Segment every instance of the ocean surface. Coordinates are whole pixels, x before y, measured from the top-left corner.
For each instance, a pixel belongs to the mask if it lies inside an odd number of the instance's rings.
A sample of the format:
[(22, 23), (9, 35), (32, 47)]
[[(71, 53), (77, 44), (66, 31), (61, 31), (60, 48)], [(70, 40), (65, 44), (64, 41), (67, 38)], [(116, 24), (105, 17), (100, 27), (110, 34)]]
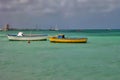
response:
[(120, 30), (71, 30), (51, 31), (43, 30), (34, 31), (36, 30), (33, 30), (29, 31), (22, 31), (22, 32), (30, 34), (30, 33), (35, 34), (48, 34), (49, 36), (53, 36), (59, 34), (65, 34), (67, 38), (68, 37), (87, 37), (89, 42), (85, 43), (50, 43), (49, 40), (45, 41), (33, 41), (29, 44), (25, 41), (9, 41), (6, 35), (9, 34), (16, 34), (20, 31), (0, 31), (0, 80), (120, 80)]

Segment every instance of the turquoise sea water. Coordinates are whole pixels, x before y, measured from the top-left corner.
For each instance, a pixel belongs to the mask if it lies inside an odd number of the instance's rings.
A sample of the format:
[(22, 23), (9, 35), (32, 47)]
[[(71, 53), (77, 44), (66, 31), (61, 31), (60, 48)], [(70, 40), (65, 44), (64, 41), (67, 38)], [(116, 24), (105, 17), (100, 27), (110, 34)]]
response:
[(48, 34), (50, 36), (56, 35), (57, 34), (62, 33), (66, 35), (66, 37), (79, 37), (83, 36), (88, 38), (88, 43), (60, 43), (50, 43), (49, 40), (45, 41), (33, 41), (29, 44), (25, 41), (8, 41), (6, 34), (15, 34), (19, 32), (20, 31), (9, 31), (5, 32), (1, 31), (0, 34), (0, 80), (120, 80), (120, 30), (107, 30), (109, 31), (103, 30), (79, 30), (81, 31), (73, 30), (69, 31), (65, 30), (66, 31), (24, 31), (22, 32), (27, 33)]

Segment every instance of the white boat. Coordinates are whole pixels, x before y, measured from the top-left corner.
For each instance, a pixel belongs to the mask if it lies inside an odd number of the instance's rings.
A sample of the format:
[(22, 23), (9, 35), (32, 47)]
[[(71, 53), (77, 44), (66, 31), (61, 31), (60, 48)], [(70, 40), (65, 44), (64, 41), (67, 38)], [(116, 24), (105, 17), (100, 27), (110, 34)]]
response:
[(48, 30), (53, 31), (58, 31), (59, 30), (57, 26), (57, 25), (54, 27), (52, 27)]
[(48, 36), (49, 35), (41, 34), (25, 34), (21, 36), (13, 34), (8, 34), (7, 36), (9, 40), (18, 41), (38, 41), (47, 40)]

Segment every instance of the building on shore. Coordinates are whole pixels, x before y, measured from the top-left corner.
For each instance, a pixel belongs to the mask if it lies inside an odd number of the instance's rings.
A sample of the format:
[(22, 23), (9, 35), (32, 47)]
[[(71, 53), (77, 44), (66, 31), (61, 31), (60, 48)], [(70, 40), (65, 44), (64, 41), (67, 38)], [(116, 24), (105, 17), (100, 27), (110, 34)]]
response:
[(7, 24), (3, 27), (3, 31), (8, 31), (10, 29), (10, 25), (8, 24)]

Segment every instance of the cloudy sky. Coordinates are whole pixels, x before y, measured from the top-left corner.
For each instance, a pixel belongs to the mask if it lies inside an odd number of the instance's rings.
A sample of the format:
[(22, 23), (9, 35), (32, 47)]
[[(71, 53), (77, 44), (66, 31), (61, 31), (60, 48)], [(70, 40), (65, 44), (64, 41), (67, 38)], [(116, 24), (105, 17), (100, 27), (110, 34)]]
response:
[(0, 0), (0, 26), (1, 26), (7, 23), (11, 25), (12, 27), (27, 28), (33, 28), (37, 27), (38, 28), (49, 28), (56, 25), (60, 28), (63, 29), (63, 28), (68, 29), (77, 29), (90, 28), (88, 29), (97, 28), (120, 28), (120, 0)]

